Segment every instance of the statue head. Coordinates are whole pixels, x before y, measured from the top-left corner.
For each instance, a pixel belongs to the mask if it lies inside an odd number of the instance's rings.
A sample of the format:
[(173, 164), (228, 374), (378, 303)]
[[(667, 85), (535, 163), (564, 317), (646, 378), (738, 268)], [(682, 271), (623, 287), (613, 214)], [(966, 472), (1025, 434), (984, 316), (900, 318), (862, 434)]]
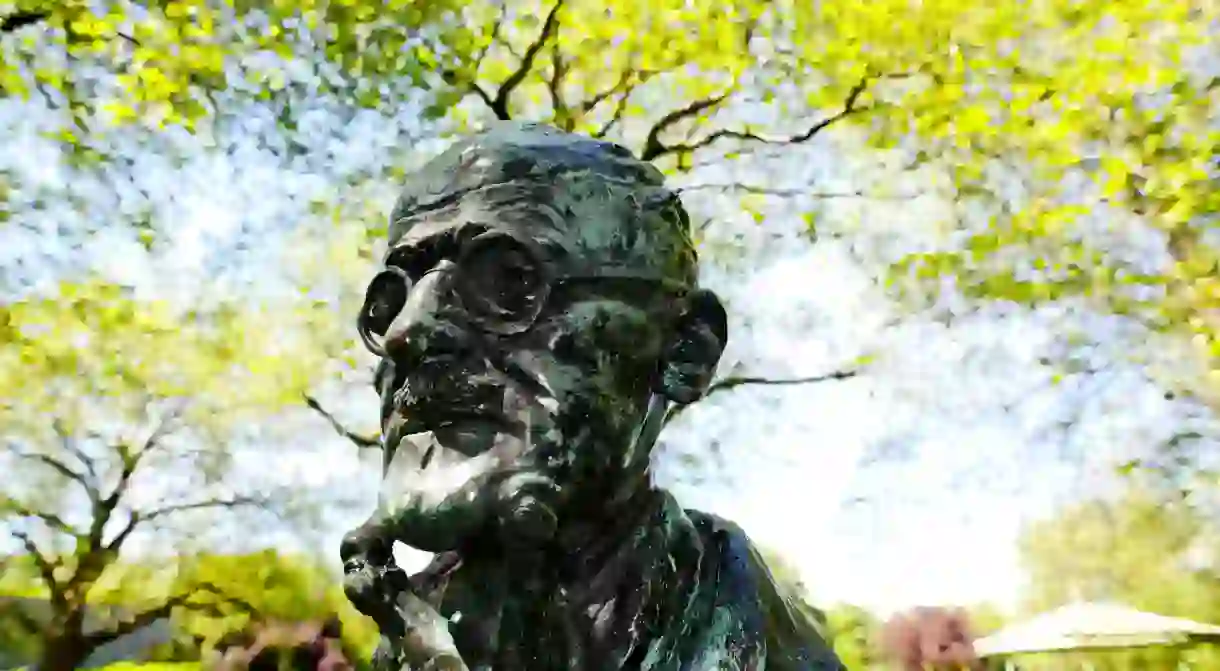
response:
[(689, 219), (675, 193), (665, 188), (660, 172), (619, 146), (537, 125), (504, 125), (456, 144), (412, 177), (391, 214), (384, 267), (371, 281), (358, 323), (362, 339), (381, 360), (374, 383), (380, 395), (385, 460), (379, 513), (391, 519), (393, 538), (427, 551), (462, 550), (497, 538), (506, 543), (545, 544), (566, 528), (617, 513), (649, 489), (649, 457), (668, 404), (697, 401), (710, 382), (726, 340), (726, 315), (716, 295), (697, 287), (697, 260), (689, 234)]

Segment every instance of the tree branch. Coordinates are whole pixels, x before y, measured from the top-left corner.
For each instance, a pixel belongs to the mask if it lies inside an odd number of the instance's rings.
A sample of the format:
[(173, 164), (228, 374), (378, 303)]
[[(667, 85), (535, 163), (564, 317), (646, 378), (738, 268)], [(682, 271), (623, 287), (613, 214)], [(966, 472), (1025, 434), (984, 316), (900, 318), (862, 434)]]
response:
[(62, 461), (45, 453), (30, 453), (15, 447), (11, 450), (20, 459), (39, 462), (49, 467), (65, 478), (79, 484), (85, 491), (91, 501), (97, 501), (101, 496), (96, 484), (83, 474), (70, 467)]
[(11, 531), (12, 536), (19, 541), (39, 572), (40, 578), (48, 590), (51, 603), (58, 612), (66, 612), (68, 604), (61, 585), (55, 576), (55, 571), (60, 565), (58, 561), (51, 560), (41, 553), (29, 535), (20, 531)]
[(225, 602), (238, 605), (248, 612), (256, 612), (255, 608), (241, 599), (228, 595), (221, 589), (209, 583), (201, 583), (199, 588), (190, 592), (172, 596), (159, 605), (126, 618), (107, 629), (86, 636), (85, 646), (91, 651), (150, 626), (161, 620), (170, 617), (176, 608), (187, 607), (199, 609), (208, 609), (208, 604), (191, 604), (192, 597), (204, 592), (215, 594)]
[(0, 512), (26, 518), (31, 518), (40, 520), (50, 528), (56, 531), (75, 537), (84, 537), (84, 534), (68, 523), (59, 516), (53, 513), (35, 510), (5, 495), (0, 495)]
[[(182, 408), (176, 407), (159, 420), (137, 450), (125, 442), (116, 443), (113, 448), (121, 460), (121, 469), (115, 486), (106, 498), (95, 500), (91, 513), (92, 518), (84, 547), (77, 546), (77, 567), (68, 583), (68, 591), (82, 599), (92, 585), (117, 558), (121, 543), (106, 543), (104, 537), (105, 529), (120, 502), (129, 490), (133, 478), (142, 459), (159, 445), (170, 429)], [(120, 533), (124, 540), (131, 533), (125, 529), (126, 533)], [(137, 518), (133, 515), (132, 522)]]
[(470, 85), (471, 91), (475, 93), (489, 108), (494, 108), (495, 103), (488, 92), (482, 88), (476, 83), (471, 83)]
[(27, 635), (33, 635), (41, 633), (45, 628), (45, 623), (41, 622), (32, 615), (19, 602), (14, 604), (0, 613), (0, 622), (4, 622), (5, 618), (10, 618), (15, 621), (19, 628)]
[(553, 117), (557, 126), (566, 132), (572, 132), (574, 125), (574, 120), (566, 103), (563, 98), (562, 91), (564, 79), (569, 71), (567, 65), (563, 59), (557, 42), (552, 44), (551, 63), (551, 71), (547, 83), (547, 89), (550, 97)]
[(95, 460), (88, 456), (80, 447), (72, 434), (63, 424), (59, 419), (52, 420), (52, 427), (54, 431), (59, 438), (61, 446), (65, 451), (72, 454), (76, 459), (80, 461), (93, 483), (98, 483), (98, 472), (96, 467)]
[(109, 521), (122, 497), (127, 490), (137, 468), (140, 457), (145, 451), (133, 452), (129, 446), (124, 443), (119, 443), (113, 447), (119, 454), (122, 464), (118, 480), (113, 490), (106, 498), (99, 501), (93, 507), (91, 524), (88, 536), (89, 540), (89, 551), (94, 554), (104, 550), (103, 535), (105, 526)]
[(558, 16), (565, 0), (557, 0), (547, 16), (537, 38), (529, 46), (523, 55), (519, 66), (501, 85), (491, 103), (491, 110), (500, 120), (510, 120), (509, 99), (514, 90), (521, 84), (532, 69), (536, 58), (551, 37), (556, 33), (558, 26)]
[(660, 140), (660, 134), (682, 120), (693, 117), (722, 103), (733, 93), (733, 88), (719, 95), (696, 101), (684, 107), (670, 112), (661, 117), (648, 132), (640, 159), (647, 161), (651, 161), (662, 156), (679, 152), (684, 145), (666, 146)]
[(711, 384), (702, 398), (706, 398), (716, 393), (731, 390), (746, 385), (788, 386), (809, 384), (849, 379), (855, 377), (859, 374), (859, 370), (843, 370), (815, 376), (776, 379), (752, 376), (732, 376), (724, 378)]
[(303, 397), (306, 405), (326, 419), (337, 433), (351, 442), (358, 448), (364, 449), (381, 447), (381, 440), (376, 436), (367, 436), (358, 434), (348, 429), (334, 417), (331, 413), (324, 409), (316, 399), (306, 393)]
[(17, 31), (25, 27), (39, 23), (50, 17), (50, 13), (45, 11), (35, 10), (19, 10), (15, 12), (7, 15), (0, 19), (0, 34), (5, 34)]
[[(631, 96), (638, 87), (644, 84), (656, 75), (656, 71), (644, 71), (640, 72), (629, 69), (624, 72), (623, 79), (624, 84), (612, 115), (593, 135), (596, 139), (604, 139), (613, 128), (620, 123), (626, 114), (628, 104)], [(595, 96), (594, 100), (589, 101), (595, 106), (602, 101)], [(607, 97), (614, 94), (613, 88)], [(627, 83), (634, 79), (634, 83)], [(591, 105), (589, 111), (593, 110)]]
[(841, 120), (864, 109), (857, 106), (860, 98), (867, 89), (872, 77), (866, 76), (848, 92), (841, 111), (818, 121), (805, 131), (783, 138), (770, 138), (758, 135), (750, 131), (718, 130), (695, 142), (670, 145), (662, 145), (651, 132), (642, 157), (645, 160), (653, 160), (662, 156), (673, 154), (688, 154), (711, 145), (723, 139), (745, 140), (774, 145), (799, 144), (809, 140), (828, 127)]
[(122, 466), (117, 483), (109, 496), (94, 506), (93, 518), (89, 536), (89, 548), (92, 553), (105, 552), (112, 555), (111, 544), (104, 543), (103, 537), (104, 529), (128, 489), (141, 460), (159, 445), (179, 415), (181, 408), (174, 408), (159, 420), (139, 449), (134, 451), (125, 443), (119, 443), (114, 446), (120, 457)]
[[(751, 385), (780, 386), (790, 386), (812, 384), (830, 381), (839, 381), (855, 377), (859, 374), (859, 370), (843, 370), (816, 376), (777, 379), (753, 376), (729, 376), (715, 382), (709, 386), (703, 397), (704, 400), (714, 394), (732, 390), (742, 386)], [(666, 424), (670, 422), (688, 406), (684, 405), (674, 405), (669, 410), (665, 419)]]
[(267, 499), (260, 497), (238, 496), (228, 499), (211, 499), (193, 502), (174, 504), (147, 511), (132, 511), (129, 520), (115, 537), (105, 545), (105, 551), (114, 553), (119, 551), (122, 545), (138, 526), (145, 523), (152, 522), (160, 518), (183, 512), (216, 508), (228, 509), (246, 506), (261, 506), (267, 504)]
[(161, 444), (162, 439), (166, 437), (180, 416), (183, 409), (182, 405), (176, 405), (166, 413), (164, 417), (160, 419), (143, 443), (136, 459), (141, 458), (149, 452)]
[(618, 93), (626, 91), (628, 83), (636, 72), (632, 68), (626, 67), (615, 84), (609, 88), (602, 91), (594, 95), (590, 98), (580, 103), (578, 106), (582, 113), (586, 114), (590, 112), (603, 102)]
[(901, 194), (889, 196), (870, 194), (862, 190), (843, 192), (822, 192), (796, 188), (775, 188), (744, 184), (700, 184), (677, 188), (676, 192), (681, 193), (696, 191), (711, 190), (738, 191), (752, 194), (785, 197), (796, 197), (805, 196), (820, 199), (853, 198), (869, 198), (877, 200), (909, 200), (917, 198), (920, 194)]
[[(488, 107), (494, 109), (494, 101), (488, 92), (477, 84), (478, 72), (492, 45), (497, 42), (506, 13), (506, 4), (501, 2), (499, 15), (493, 23), (487, 43), (479, 52), (472, 65), (471, 72), (470, 90), (476, 94)], [(456, 73), (450, 72), (448, 81), (452, 84), (458, 84)]]
[[(682, 109), (676, 110), (664, 116), (652, 127), (647, 135), (641, 155), (642, 160), (650, 161), (668, 154), (679, 153), (684, 145), (665, 146), (660, 139), (660, 134), (680, 121), (694, 116), (721, 104), (737, 91), (739, 82), (735, 80), (723, 94), (695, 102)], [(752, 40), (758, 28), (760, 17), (755, 16), (744, 28), (739, 49), (745, 53), (750, 53)]]

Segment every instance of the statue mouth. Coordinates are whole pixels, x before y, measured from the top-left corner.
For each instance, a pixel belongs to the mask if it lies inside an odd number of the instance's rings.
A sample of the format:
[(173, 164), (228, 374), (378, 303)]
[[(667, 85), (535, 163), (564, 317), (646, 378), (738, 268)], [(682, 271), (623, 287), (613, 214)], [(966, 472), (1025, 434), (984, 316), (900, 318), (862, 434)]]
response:
[(500, 434), (525, 439), (528, 435), (532, 417), (548, 414), (554, 403), (548, 401), (549, 389), (532, 379), (523, 380), (517, 385), (517, 377), (493, 371), (460, 371), (452, 369), (424, 374), (417, 373), (398, 376), (382, 388), (383, 449), (394, 450), (404, 438), (418, 434), (431, 433), (466, 457), (475, 457), (489, 447), (465, 434)]
[[(504, 414), (480, 409), (466, 409), (449, 406), (439, 411), (433, 403), (414, 405), (410, 404), (394, 410), (389, 416), (384, 433), (383, 448), (396, 449), (405, 438), (420, 434), (431, 433), (439, 437), (458, 438), (461, 434), (481, 432), (519, 434), (524, 430), (524, 423), (510, 418)], [(476, 446), (478, 441), (453, 439), (442, 441), (451, 449), (466, 457), (475, 457), (485, 451)], [(420, 467), (426, 467), (428, 459), (426, 454)]]
[[(392, 394), (383, 430), (383, 448), (395, 452), (408, 442), (416, 445), (427, 444), (433, 446), (422, 450), (418, 467), (454, 465), (453, 458), (473, 459), (487, 452), (504, 439), (529, 442), (531, 418), (537, 414), (537, 399), (509, 384), (483, 384), (451, 390), (435, 384), (426, 387), (430, 393), (425, 395), (417, 393), (422, 387), (408, 382)], [(437, 465), (432, 458), (439, 452), (451, 453)], [(424, 441), (406, 439), (430, 434), (431, 439)]]

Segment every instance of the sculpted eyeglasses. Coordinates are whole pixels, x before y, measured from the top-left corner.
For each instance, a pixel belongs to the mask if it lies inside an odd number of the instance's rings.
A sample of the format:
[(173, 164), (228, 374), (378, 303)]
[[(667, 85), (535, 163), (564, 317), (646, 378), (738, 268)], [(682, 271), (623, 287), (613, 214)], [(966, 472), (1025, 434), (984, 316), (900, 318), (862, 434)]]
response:
[[(684, 295), (691, 289), (684, 284), (663, 278), (617, 272), (609, 267), (585, 274), (559, 273), (535, 243), (500, 231), (490, 231), (477, 236), (463, 244), (453, 260), (455, 267), (454, 296), (472, 325), (492, 335), (513, 336), (531, 329), (558, 290), (577, 284), (594, 285), (601, 289), (616, 287), (630, 291), (632, 286), (654, 290), (658, 287), (676, 297)], [(358, 320), (358, 330), (366, 347), (377, 356), (386, 357), (384, 337), (406, 304), (411, 291), (422, 277), (413, 278), (407, 270), (390, 263), (370, 281)]]

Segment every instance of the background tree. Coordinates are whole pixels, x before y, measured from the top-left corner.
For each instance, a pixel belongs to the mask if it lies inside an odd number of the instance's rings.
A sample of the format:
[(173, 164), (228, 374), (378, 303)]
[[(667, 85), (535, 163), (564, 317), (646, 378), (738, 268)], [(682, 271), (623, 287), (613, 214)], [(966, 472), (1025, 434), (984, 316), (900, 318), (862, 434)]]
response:
[[(73, 669), (98, 647), (200, 602), (198, 589), (154, 594), (138, 589), (134, 604), (121, 595), (173, 566), (155, 562), (139, 571), (126, 570), (119, 562), (142, 533), (194, 525), (192, 536), (202, 539), (198, 524), (217, 525), (217, 513), (238, 509), (287, 514), (307, 509), (271, 485), (228, 480), (231, 463), (240, 452), (241, 424), (279, 408), (305, 384), (315, 360), (306, 352), (291, 351), (254, 317), (226, 309), (192, 312), (163, 303), (137, 300), (118, 286), (96, 281), (61, 285), (55, 293), (3, 305), (0, 314), (0, 423), (6, 427), (1, 457), (6, 478), (0, 505), (1, 521), (20, 549), (20, 557), (37, 571), (38, 595), (51, 604), (49, 623), (22, 622), (41, 638), (42, 669)], [(122, 601), (123, 616), (105, 627), (86, 627), (86, 613), (98, 603)], [(167, 543), (167, 536), (144, 537), (144, 542)]]
[[(179, 621), (184, 636), (201, 642), (204, 650), (218, 650), (235, 635), (247, 638), (265, 626), (291, 629), (298, 625), (314, 625), (335, 619), (341, 633), (335, 636), (348, 660), (358, 665), (369, 659), (379, 634), (372, 622), (357, 612), (347, 600), (334, 569), (312, 555), (291, 555), (273, 550), (266, 550), (255, 553), (231, 555), (197, 554), (183, 561), (175, 580), (178, 590), (187, 591), (200, 584), (213, 586), (222, 595), (215, 600), (216, 609), (183, 613)], [(225, 598), (240, 600), (244, 607), (223, 610)], [(253, 641), (244, 639), (243, 645), (251, 645)]]
[[(78, 137), (98, 137), (111, 121), (149, 127), (206, 120), (205, 135), (261, 106), (273, 111), (285, 161), (305, 152), (301, 115), (324, 106), (348, 117), (364, 110), (391, 120), (411, 109), (439, 122), (425, 132), (445, 134), (496, 119), (536, 120), (618, 141), (670, 172), (687, 172), (685, 188), (692, 193), (729, 192), (761, 217), (762, 201), (779, 200), (818, 219), (821, 235), (851, 235), (867, 262), (890, 267), (895, 289), (939, 311), (958, 297), (1068, 306), (1130, 316), (1143, 334), (1170, 334), (1166, 344), (1135, 350), (1161, 385), (1211, 399), (1215, 258), (1211, 236), (1201, 234), (1213, 201), (1208, 167), (1215, 141), (1211, 126), (1216, 73), (1204, 56), (1214, 10), (1181, 2), (1168, 9), (1137, 0), (1115, 3), (1003, 3), (982, 12), (950, 2), (801, 5), (666, 2), (636, 9), (594, 0), (509, 0), (466, 5), (393, 3), (380, 8), (286, 1), (265, 12), (242, 3), (178, 0), (162, 4), (120, 3), (104, 11), (78, 3), (18, 2), (4, 19), (8, 95), (44, 93), (49, 101), (88, 119), (64, 122)], [(835, 138), (861, 138), (878, 150), (860, 153), (843, 191), (798, 174), (785, 181), (762, 177), (784, 151), (833, 133)], [(918, 196), (944, 206), (931, 227), (894, 231), (854, 226), (860, 206), (881, 214), (884, 201)], [(345, 177), (377, 184), (421, 158), (401, 134), (383, 162)], [(358, 189), (317, 205), (375, 235), (384, 223), (362, 211), (368, 192)], [(957, 279), (948, 295), (938, 283), (945, 277)]]
[[(903, 137), (917, 140), (911, 163), (945, 172), (955, 208), (979, 207), (986, 196), (993, 207), (954, 225), (970, 233), (961, 248), (906, 258), (929, 273), (959, 273), (968, 294), (1028, 302), (1082, 294), (1124, 314), (1138, 313), (1153, 327), (1205, 328), (1209, 311), (1214, 250), (1199, 228), (1214, 205), (1209, 167), (1216, 140), (1210, 129), (1216, 73), (1203, 58), (1215, 10), (1179, 3), (1167, 8), (1135, 0), (1118, 3), (1003, 3), (981, 12), (949, 2), (772, 6), (769, 2), (667, 3), (634, 9), (592, 0), (487, 2), (457, 8), (449, 3), (393, 3), (382, 8), (284, 1), (265, 13), (245, 4), (184, 0), (147, 6), (123, 2), (103, 12), (82, 3), (21, 2), (5, 13), (5, 92), (16, 96), (42, 90), (80, 116), (103, 112), (121, 122), (188, 122), (220, 113), (209, 97), (228, 90), (284, 108), (285, 130), (292, 131), (293, 104), (306, 89), (393, 116), (409, 97), (422, 91), (428, 113), (464, 125), (491, 117), (535, 120), (624, 141), (643, 158), (683, 169), (769, 146), (804, 142), (838, 124), (856, 123), (880, 148), (893, 149)], [(1138, 272), (1134, 260), (1085, 248), (1085, 216), (1094, 205), (1126, 212), (1118, 229), (1161, 231), (1172, 264), (1155, 272)], [(1005, 198), (988, 173), (1002, 165), (1020, 180), (1021, 198)], [(765, 107), (780, 124), (735, 122), (748, 107)], [(114, 86), (80, 81), (84, 62), (95, 63)], [(1016, 260), (1037, 261), (1042, 271), (1023, 279), (1014, 276)], [(1143, 300), (1131, 296), (1130, 284), (1156, 286), (1162, 298)], [(1091, 175), (1100, 193), (1089, 193), (1064, 177)]]
[(1206, 621), (1220, 620), (1220, 612), (1217, 608), (1216, 577), (1220, 573), (1218, 537), (1214, 519), (1185, 502), (1167, 502), (1155, 493), (1132, 488), (1119, 496), (1087, 500), (1067, 507), (1052, 517), (1031, 523), (1025, 530), (1020, 547), (1023, 564), (1030, 580), (1026, 608), (1037, 613), (1075, 600), (1115, 600), (1140, 609)]
[[(1086, 500), (1064, 508), (1055, 515), (1028, 525), (1021, 542), (1022, 560), (1030, 582), (1025, 605), (1028, 612), (1043, 611), (1078, 600), (1110, 601), (1155, 613), (1212, 623), (1220, 620), (1217, 607), (1220, 567), (1214, 514), (1192, 507), (1188, 501), (1167, 501), (1157, 492), (1133, 487), (1115, 496)], [(1088, 659), (1096, 664), (1149, 665), (1153, 668), (1167, 668), (1188, 660), (1206, 669), (1220, 661), (1214, 650), (1202, 648), (1189, 651), (1152, 649), (1109, 653), (1089, 653)]]
[(880, 660), (877, 648), (881, 622), (874, 615), (865, 609), (850, 605), (839, 605), (828, 609), (828, 626), (830, 633), (830, 638), (836, 653), (848, 669), (870, 669)]
[[(1217, 74), (1204, 57), (1215, 9), (1180, 2), (1169, 7), (1133, 0), (1115, 3), (1002, 3), (981, 12), (945, 0), (912, 6), (897, 0), (810, 6), (741, 1), (727, 4), (670, 2), (636, 8), (593, 0), (487, 2), (468, 5), (395, 3), (381, 7), (285, 1), (264, 12), (248, 4), (197, 0), (118, 4), (103, 11), (86, 4), (22, 1), (4, 12), (3, 92), (10, 95), (42, 94), (71, 113), (77, 136), (103, 127), (97, 115), (127, 124), (187, 123), (226, 115), (214, 99), (219, 92), (272, 105), (290, 135), (305, 97), (319, 96), (393, 117), (412, 98), (451, 129), (490, 118), (535, 120), (624, 142), (643, 158), (678, 171), (714, 164), (729, 168), (745, 153), (806, 142), (836, 126), (855, 124), (876, 147), (907, 155), (907, 166), (943, 175), (954, 212), (971, 214), (945, 222), (965, 243), (904, 257), (897, 266), (925, 277), (952, 274), (969, 296), (1032, 303), (1083, 296), (1099, 308), (1136, 316), (1152, 330), (1196, 335), (1200, 356), (1214, 356), (1215, 248), (1202, 228), (1215, 205), (1210, 165), (1217, 140), (1212, 130)], [(1121, 246), (1099, 252), (1090, 218), (1104, 214), (1115, 232), (1159, 233), (1162, 238), (1140, 254)], [(811, 195), (818, 185), (797, 184), (772, 195)], [(1140, 268), (1151, 254), (1168, 255), (1159, 268)], [(730, 184), (729, 188), (766, 195), (760, 185)], [(998, 167), (1007, 172), (1002, 186), (993, 175)]]

